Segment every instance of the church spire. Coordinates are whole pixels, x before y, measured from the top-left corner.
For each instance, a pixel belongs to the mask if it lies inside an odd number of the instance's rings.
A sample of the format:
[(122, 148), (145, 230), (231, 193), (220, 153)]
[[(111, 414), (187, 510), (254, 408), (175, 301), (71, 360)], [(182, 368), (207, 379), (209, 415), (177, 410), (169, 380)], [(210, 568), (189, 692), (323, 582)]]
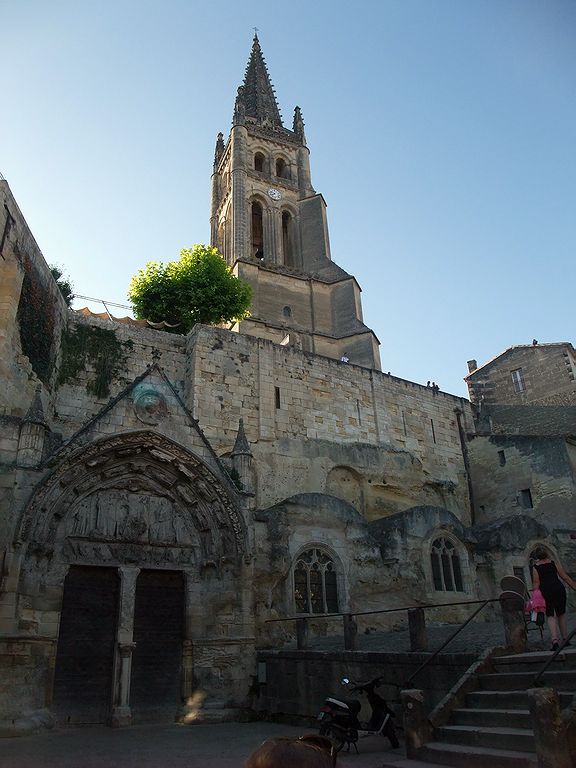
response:
[(255, 34), (253, 40), (251, 54), (246, 70), (243, 85), (238, 94), (243, 102), (242, 106), (246, 117), (255, 119), (260, 124), (269, 121), (274, 126), (282, 127), (282, 119), (278, 107), (275, 94), (270, 79), (257, 34)]

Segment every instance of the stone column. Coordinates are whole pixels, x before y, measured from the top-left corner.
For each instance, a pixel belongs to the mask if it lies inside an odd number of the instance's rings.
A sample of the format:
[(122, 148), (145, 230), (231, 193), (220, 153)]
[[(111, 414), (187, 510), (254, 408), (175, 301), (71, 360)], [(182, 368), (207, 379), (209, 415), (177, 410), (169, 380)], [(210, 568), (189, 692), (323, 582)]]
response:
[(232, 227), (232, 237), (230, 257), (230, 264), (239, 258), (244, 258), (249, 252), (249, 209), (247, 196), (246, 150), (248, 133), (244, 125), (235, 125), (231, 132), (231, 161), (230, 168), (231, 176), (230, 180), (232, 201), (231, 207)]
[(401, 691), (401, 700), (403, 715), (403, 721), (406, 744), (406, 753), (408, 758), (415, 758), (419, 749), (425, 745), (431, 738), (432, 734), (432, 727), (430, 723), (425, 709), (424, 700), (424, 694), (422, 690), (415, 689)]
[(568, 738), (567, 723), (562, 716), (558, 694), (551, 688), (535, 688), (527, 690), (539, 768), (570, 768), (575, 765), (571, 758)]
[(136, 567), (121, 566), (118, 570), (121, 583), (120, 587), (119, 616), (117, 632), (117, 645), (114, 664), (114, 692), (113, 699), (114, 703), (111, 722), (112, 727), (121, 727), (130, 725), (132, 716), (129, 702), (130, 696), (131, 668), (132, 654), (136, 644), (133, 641), (133, 632), (136, 584), (140, 569)]
[(264, 263), (274, 264), (278, 263), (278, 253), (276, 241), (275, 226), (275, 212), (272, 208), (264, 207), (263, 214), (264, 257)]
[(182, 652), (182, 670), (181, 687), (182, 705), (178, 719), (182, 723), (190, 722), (196, 719), (201, 702), (195, 696), (196, 685), (194, 671), (194, 637), (201, 635), (203, 626), (204, 606), (202, 598), (202, 587), (197, 572), (188, 571), (184, 573), (185, 585), (185, 635)]
[(286, 264), (286, 258), (284, 253), (283, 244), (282, 221), (282, 213), (280, 209), (275, 207), (271, 212), (272, 214), (272, 222), (274, 242), (275, 257), (274, 260), (276, 264)]

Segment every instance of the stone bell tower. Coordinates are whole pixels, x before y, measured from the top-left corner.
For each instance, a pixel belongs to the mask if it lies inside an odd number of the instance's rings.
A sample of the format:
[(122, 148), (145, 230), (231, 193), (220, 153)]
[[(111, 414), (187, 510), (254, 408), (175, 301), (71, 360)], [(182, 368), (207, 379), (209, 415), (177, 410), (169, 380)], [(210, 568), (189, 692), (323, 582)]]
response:
[(211, 220), (211, 243), (218, 248), (237, 275), (253, 286), (252, 316), (234, 326), (235, 330), (299, 348), (306, 351), (376, 369), (380, 368), (378, 341), (375, 335), (362, 321), (360, 288), (355, 278), (336, 265), (331, 259), (325, 200), (313, 187), (301, 109), (295, 107), (292, 130), (284, 127), (257, 35), (255, 34), (243, 84), (238, 88), (231, 131), (226, 145), (221, 132), (217, 138), (212, 181)]

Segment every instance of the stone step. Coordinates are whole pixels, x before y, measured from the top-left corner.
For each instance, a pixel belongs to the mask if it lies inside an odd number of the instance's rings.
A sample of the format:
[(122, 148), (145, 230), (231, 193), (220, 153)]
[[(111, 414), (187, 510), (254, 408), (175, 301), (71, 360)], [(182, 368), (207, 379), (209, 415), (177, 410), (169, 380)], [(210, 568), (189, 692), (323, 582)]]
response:
[(506, 725), (507, 727), (532, 729), (532, 723), (530, 713), (528, 709), (508, 709), (488, 708), (484, 709), (479, 708), (457, 709), (452, 711), (450, 724), (459, 725), (468, 725), (485, 727)]
[[(493, 662), (496, 670), (500, 672), (533, 671), (535, 675), (543, 665), (551, 658), (551, 651), (537, 651), (529, 653), (509, 655), (494, 658)], [(576, 648), (570, 648), (562, 652), (555, 658), (550, 667), (551, 670), (560, 669), (576, 669)]]
[[(526, 690), (512, 691), (490, 690), (481, 690), (470, 693), (466, 695), (466, 706), (469, 708), (490, 709), (488, 708), (504, 709), (529, 710), (528, 699)], [(562, 708), (568, 706), (572, 699), (573, 694), (570, 692), (560, 692), (559, 697)]]
[(461, 768), (498, 768), (537, 768), (538, 763), (535, 754), (528, 752), (481, 747), (464, 746), (442, 742), (429, 742), (418, 753), (417, 758), (426, 762)]
[[(480, 687), (484, 690), (501, 690), (514, 691), (525, 690), (534, 687), (534, 672), (497, 672), (499, 673), (483, 674), (479, 676)], [(556, 690), (567, 691), (576, 691), (576, 670), (555, 670), (553, 671), (547, 671), (542, 680), (544, 685), (552, 687)]]
[(449, 725), (436, 729), (435, 734), (440, 741), (454, 744), (511, 750), (526, 752), (531, 752), (535, 751), (534, 736), (532, 730), (520, 728), (493, 726), (482, 727), (466, 725)]

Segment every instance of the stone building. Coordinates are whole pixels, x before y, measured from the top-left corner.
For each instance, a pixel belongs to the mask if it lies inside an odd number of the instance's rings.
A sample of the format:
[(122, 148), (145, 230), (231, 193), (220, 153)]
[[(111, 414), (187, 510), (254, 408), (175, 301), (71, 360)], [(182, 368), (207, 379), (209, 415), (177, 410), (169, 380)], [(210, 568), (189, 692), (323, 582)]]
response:
[(576, 405), (576, 351), (571, 343), (565, 342), (540, 344), (535, 339), (531, 345), (520, 345), (512, 346), (483, 365), (478, 368), (476, 360), (468, 361), (469, 374), (465, 377), (468, 387), (471, 401), (480, 409), (493, 404), (505, 405)]
[[(233, 269), (254, 287), (252, 316), (231, 329), (197, 326), (185, 337), (140, 324), (69, 311), (5, 180), (0, 182), (0, 623), (0, 720), (32, 727), (50, 712), (59, 722), (124, 724), (162, 718), (224, 717), (251, 706), (257, 647), (277, 647), (294, 636), (294, 623), (266, 623), (271, 619), (475, 598), (504, 567), (477, 556), (477, 527), (485, 522), (471, 501), (470, 437), (476, 432), (469, 401), (380, 372), (377, 338), (362, 322), (359, 284), (331, 260), (325, 203), (313, 189), (301, 111), (296, 108), (292, 130), (284, 128), (256, 36), (245, 77), (236, 99), (233, 126), (226, 144), (219, 134), (212, 180), (211, 237)], [(543, 532), (531, 527), (523, 557)], [(387, 618), (369, 617), (371, 626), (389, 626)], [(330, 621), (323, 620), (318, 631), (331, 631)]]
[(476, 560), (479, 579), (484, 582), (486, 591), (490, 590), (497, 572), (515, 573), (530, 583), (531, 552), (527, 552), (536, 541), (544, 541), (570, 572), (576, 567), (576, 355), (571, 343), (540, 344), (534, 341), (532, 345), (519, 345), (510, 348), (481, 367), (473, 360), (467, 363), (471, 372), (466, 377), (475, 411), (475, 432), (466, 443), (471, 472), (473, 509), (480, 524), (477, 528)]

